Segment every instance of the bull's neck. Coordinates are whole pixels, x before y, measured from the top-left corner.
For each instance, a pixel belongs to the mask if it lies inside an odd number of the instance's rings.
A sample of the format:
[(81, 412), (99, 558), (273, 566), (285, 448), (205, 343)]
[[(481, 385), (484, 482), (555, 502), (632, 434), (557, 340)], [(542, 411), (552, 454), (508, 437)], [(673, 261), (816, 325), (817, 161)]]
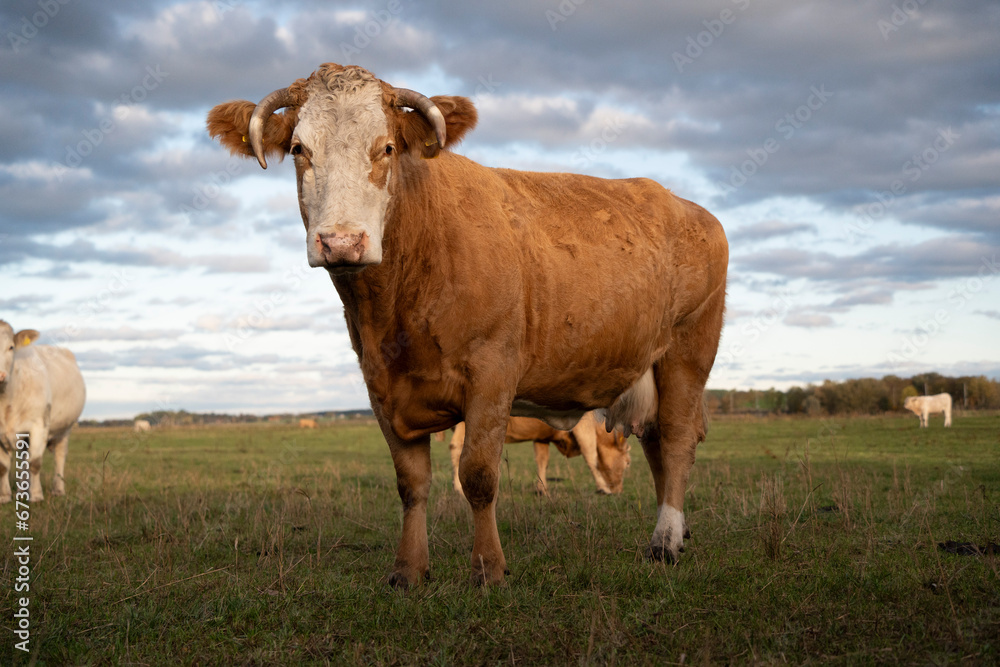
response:
[[(421, 276), (425, 276), (429, 266), (442, 266), (448, 222), (447, 208), (435, 190), (436, 175), (450, 155), (444, 154), (433, 162), (414, 159), (395, 175), (391, 184), (393, 195), (387, 214), (382, 243), (382, 262), (378, 265), (370, 266), (356, 274), (334, 276), (333, 281), (344, 304), (347, 322), (353, 345), (361, 361), (367, 379), (371, 370), (384, 370), (391, 361), (384, 352), (405, 341), (407, 321), (399, 315), (401, 310), (414, 308), (415, 301), (425, 298), (424, 290), (432, 286), (422, 285)], [(384, 354), (372, 354), (372, 350), (382, 350)]]

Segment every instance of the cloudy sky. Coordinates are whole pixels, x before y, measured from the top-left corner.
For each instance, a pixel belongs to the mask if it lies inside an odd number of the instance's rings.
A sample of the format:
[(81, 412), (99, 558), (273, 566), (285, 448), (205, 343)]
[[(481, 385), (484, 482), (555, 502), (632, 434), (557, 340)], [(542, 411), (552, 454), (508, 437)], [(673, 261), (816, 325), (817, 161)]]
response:
[(583, 0), (300, 2), (162, 2), (98, 3), (79, 0), (5, 0), (0, 11), (0, 317), (18, 328), (35, 328), (76, 352), (89, 386), (86, 418), (128, 416), (156, 408), (260, 412), (364, 407), (368, 401), (345, 330), (341, 304), (324, 270), (308, 268), (290, 160), (266, 170), (230, 156), (206, 137), (203, 120), (210, 106), (231, 99), (257, 99), (330, 61), (364, 66), (386, 81), (426, 93), (468, 95), (480, 109), (480, 125), (457, 150), (486, 165), (614, 177), (647, 176), (710, 209), (725, 226), (732, 247), (727, 324), (710, 388), (763, 388), (834, 379), (922, 372), (1000, 376), (1000, 3), (994, 1), (882, 0), (635, 2)]

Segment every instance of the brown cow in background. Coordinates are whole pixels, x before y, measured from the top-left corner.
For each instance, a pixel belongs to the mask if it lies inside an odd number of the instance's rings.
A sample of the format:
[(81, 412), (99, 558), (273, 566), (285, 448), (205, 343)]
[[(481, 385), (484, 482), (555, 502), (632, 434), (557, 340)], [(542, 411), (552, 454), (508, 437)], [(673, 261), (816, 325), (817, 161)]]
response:
[[(592, 412), (588, 412), (571, 431), (558, 430), (537, 419), (526, 417), (511, 417), (508, 422), (505, 443), (533, 442), (537, 469), (536, 487), (540, 493), (548, 495), (547, 474), (550, 444), (554, 445), (565, 457), (570, 458), (582, 455), (594, 478), (599, 493), (618, 494), (623, 490), (624, 473), (631, 461), (627, 439), (617, 429), (609, 432), (605, 429), (603, 422), (597, 420)], [(459, 474), (461, 454), (463, 450), (465, 435), (465, 423), (457, 424), (450, 442), (450, 448), (453, 470), (453, 485), (456, 491), (463, 493)]]

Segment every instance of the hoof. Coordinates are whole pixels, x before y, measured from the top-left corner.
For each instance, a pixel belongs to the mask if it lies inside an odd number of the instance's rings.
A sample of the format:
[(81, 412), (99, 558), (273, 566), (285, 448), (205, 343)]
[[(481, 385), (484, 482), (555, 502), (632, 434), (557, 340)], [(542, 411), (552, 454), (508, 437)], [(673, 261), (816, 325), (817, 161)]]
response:
[[(388, 582), (391, 587), (397, 590), (405, 591), (409, 589), (411, 583), (415, 583), (420, 578), (416, 576), (412, 582), (405, 574), (399, 571), (393, 571), (388, 578)], [(429, 570), (423, 573), (423, 579), (428, 582), (431, 579)]]
[[(656, 545), (650, 545), (646, 550), (646, 559), (656, 562), (664, 562), (668, 564), (676, 564), (679, 559), (679, 555), (674, 553), (668, 548)], [(683, 551), (682, 547), (679, 551)]]
[(403, 574), (396, 572), (394, 572), (389, 575), (388, 582), (391, 587), (397, 590), (407, 591), (409, 587), (409, 582)]
[(52, 489), (54, 490), (50, 491), (50, 495), (57, 496), (61, 496), (65, 495), (65, 490), (63, 489)]
[(505, 581), (505, 576), (511, 574), (508, 568), (504, 567), (502, 574), (489, 576), (481, 570), (477, 569), (472, 573), (471, 582), (474, 586), (478, 587), (501, 584)]

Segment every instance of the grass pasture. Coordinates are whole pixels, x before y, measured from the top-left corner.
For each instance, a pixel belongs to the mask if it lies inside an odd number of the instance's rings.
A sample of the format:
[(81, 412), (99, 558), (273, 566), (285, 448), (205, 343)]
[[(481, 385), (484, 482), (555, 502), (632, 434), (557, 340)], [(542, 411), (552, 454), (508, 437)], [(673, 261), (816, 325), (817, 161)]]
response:
[[(551, 456), (551, 498), (533, 494), (534, 461), (530, 444), (505, 449), (498, 523), (511, 573), (505, 585), (476, 590), (468, 584), (472, 529), (467, 503), (452, 491), (447, 444), (433, 444), (434, 481), (429, 509), (432, 581), (402, 594), (386, 586), (402, 515), (388, 450), (375, 425), (340, 423), (313, 430), (264, 424), (172, 429), (137, 435), (116, 429), (78, 429), (71, 440), (66, 496), (32, 505), (31, 655), (13, 649), (11, 614), (4, 611), (0, 661), (14, 654), (15, 664), (517, 664), (996, 664), (1000, 659), (1000, 555), (957, 555), (937, 548), (938, 542), (1000, 543), (1000, 416), (996, 415), (956, 415), (953, 429), (942, 429), (940, 417), (922, 431), (914, 417), (716, 420), (698, 453), (684, 509), (693, 535), (678, 567), (647, 562), (642, 555), (656, 519), (651, 477), (637, 443), (622, 497), (597, 496), (583, 460)], [(7, 549), (1, 567), (3, 610), (14, 609), (16, 562)], [(0, 539), (14, 545), (14, 508), (0, 506)], [(44, 483), (50, 488), (51, 460), (46, 460)]]

